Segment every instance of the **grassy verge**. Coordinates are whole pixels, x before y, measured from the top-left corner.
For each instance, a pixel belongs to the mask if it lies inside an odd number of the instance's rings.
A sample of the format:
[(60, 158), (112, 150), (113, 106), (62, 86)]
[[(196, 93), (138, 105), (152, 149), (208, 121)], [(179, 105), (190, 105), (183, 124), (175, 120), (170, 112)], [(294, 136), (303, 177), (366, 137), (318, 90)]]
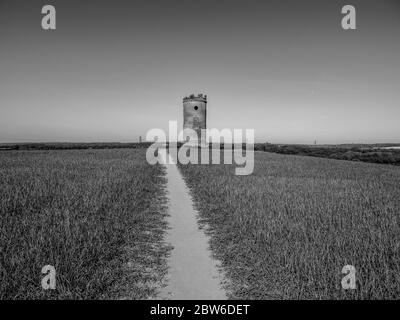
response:
[[(201, 217), (210, 227), (212, 250), (221, 261), (231, 283), (232, 298), (259, 299), (398, 299), (400, 291), (400, 171), (398, 167), (298, 156), (290, 156), (259, 152), (255, 154), (255, 170), (251, 176), (235, 176), (233, 165), (179, 165), (189, 187)], [(341, 272), (344, 265), (353, 265), (356, 269), (357, 290), (342, 290), (341, 281), (344, 276)]]
[[(167, 249), (162, 242), (162, 235), (165, 228), (162, 167), (147, 165), (144, 150), (86, 150), (82, 151), (13, 151), (0, 153), (0, 299), (77, 299), (122, 298), (143, 299), (155, 293), (155, 286), (165, 271), (165, 260)], [(43, 290), (41, 286), (41, 268), (47, 264), (56, 268), (56, 290)]]

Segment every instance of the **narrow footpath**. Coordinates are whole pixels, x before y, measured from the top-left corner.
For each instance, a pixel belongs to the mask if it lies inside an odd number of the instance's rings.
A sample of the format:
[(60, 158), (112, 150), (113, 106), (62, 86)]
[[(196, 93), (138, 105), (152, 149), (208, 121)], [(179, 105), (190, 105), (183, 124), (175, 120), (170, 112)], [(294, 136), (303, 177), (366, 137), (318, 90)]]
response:
[(167, 286), (162, 288), (158, 298), (163, 299), (191, 300), (208, 299), (212, 300), (227, 299), (226, 293), (220, 284), (223, 278), (218, 269), (218, 262), (212, 258), (208, 243), (208, 239), (204, 231), (200, 229), (197, 220), (198, 213), (194, 208), (189, 191), (176, 164), (172, 160), (168, 153), (163, 159), (167, 174), (167, 195), (169, 199), (169, 216), (168, 220), (169, 226), (165, 241), (173, 246), (168, 262), (169, 273), (167, 279)]

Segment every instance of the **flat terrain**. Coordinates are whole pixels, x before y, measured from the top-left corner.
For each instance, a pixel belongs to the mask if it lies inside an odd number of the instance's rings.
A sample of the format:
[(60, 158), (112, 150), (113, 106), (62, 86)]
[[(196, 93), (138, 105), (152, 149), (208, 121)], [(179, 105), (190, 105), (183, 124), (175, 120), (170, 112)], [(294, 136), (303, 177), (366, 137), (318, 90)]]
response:
[[(249, 176), (235, 176), (233, 165), (179, 165), (189, 187), (202, 220), (207, 222), (210, 227), (212, 249), (222, 264), (232, 285), (232, 298), (263, 299), (398, 299), (400, 292), (400, 169), (396, 166), (361, 163), (338, 160), (255, 152), (255, 172)], [(356, 268), (357, 290), (342, 290), (341, 281), (344, 276), (341, 272), (344, 265), (352, 265)]]
[[(228, 280), (230, 298), (251, 299), (390, 299), (400, 297), (400, 167), (301, 156), (255, 152), (255, 172), (249, 176), (234, 176), (234, 165), (179, 165), (201, 219), (208, 224), (213, 253), (221, 262)], [(167, 257), (171, 251), (164, 240), (167, 223), (166, 171), (164, 167), (147, 165), (144, 149), (99, 150), (0, 151), (0, 299), (87, 299), (118, 298), (143, 299), (156, 297), (167, 273)], [(56, 290), (43, 291), (41, 287), (41, 268), (46, 265), (54, 265), (57, 273)], [(356, 267), (357, 289), (344, 291), (341, 286), (342, 269), (346, 264)]]
[[(163, 167), (148, 165), (145, 158), (145, 150), (116, 150), (47, 151), (4, 151), (0, 153), (0, 299), (69, 298), (79, 299), (120, 298), (140, 299), (150, 297), (155, 293), (155, 286), (166, 270), (166, 254), (168, 250), (162, 242), (162, 234), (166, 229)], [(57, 275), (56, 290), (43, 291), (41, 287), (41, 268), (46, 265), (54, 265)]]

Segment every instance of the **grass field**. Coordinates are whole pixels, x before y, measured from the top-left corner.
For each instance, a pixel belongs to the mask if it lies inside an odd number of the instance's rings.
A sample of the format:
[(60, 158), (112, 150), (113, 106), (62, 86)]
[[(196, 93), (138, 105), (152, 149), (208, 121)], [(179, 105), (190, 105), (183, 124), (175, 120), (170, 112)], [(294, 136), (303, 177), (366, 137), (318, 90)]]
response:
[[(0, 299), (25, 299), (46, 298), (50, 299), (145, 298), (154, 294), (154, 286), (166, 270), (165, 259), (168, 249), (162, 242), (162, 235), (165, 228), (165, 201), (163, 187), (162, 167), (148, 165), (145, 158), (145, 150), (115, 150), (47, 151), (6, 151), (0, 153)], [(56, 290), (41, 290), (41, 268), (49, 264), (56, 268)]]
[[(233, 165), (179, 165), (189, 186), (202, 220), (207, 222), (210, 228), (211, 244), (214, 253), (221, 260), (231, 284), (231, 298), (260, 299), (397, 299), (400, 295), (400, 168), (393, 166), (257, 152), (255, 156), (255, 172), (249, 176), (235, 176)], [(342, 290), (341, 281), (344, 276), (341, 272), (344, 265), (353, 265), (356, 269), (357, 290)]]

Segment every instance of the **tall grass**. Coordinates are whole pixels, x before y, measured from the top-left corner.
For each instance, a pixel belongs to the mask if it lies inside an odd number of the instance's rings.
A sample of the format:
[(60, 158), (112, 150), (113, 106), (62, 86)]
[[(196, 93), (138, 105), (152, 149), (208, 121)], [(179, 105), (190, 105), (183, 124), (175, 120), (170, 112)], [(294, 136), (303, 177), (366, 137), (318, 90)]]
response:
[[(210, 227), (212, 250), (221, 259), (231, 283), (232, 297), (250, 299), (397, 299), (400, 295), (400, 173), (399, 167), (296, 156), (281, 155), (266, 153), (255, 153), (255, 172), (249, 176), (235, 176), (233, 165), (180, 165), (181, 170), (189, 186), (202, 220), (207, 222)], [(344, 290), (340, 283), (344, 276), (341, 272), (344, 265), (353, 265), (356, 269), (356, 290)]]
[[(164, 271), (166, 249), (162, 243), (162, 234), (165, 227), (161, 167), (147, 165), (144, 150), (87, 150), (83, 151), (13, 151), (0, 153), (0, 299), (35, 299), (39, 298), (60, 299), (131, 298), (145, 298), (155, 292), (150, 283), (157, 281)], [(56, 268), (56, 290), (43, 290), (41, 286), (41, 268), (49, 264)]]

